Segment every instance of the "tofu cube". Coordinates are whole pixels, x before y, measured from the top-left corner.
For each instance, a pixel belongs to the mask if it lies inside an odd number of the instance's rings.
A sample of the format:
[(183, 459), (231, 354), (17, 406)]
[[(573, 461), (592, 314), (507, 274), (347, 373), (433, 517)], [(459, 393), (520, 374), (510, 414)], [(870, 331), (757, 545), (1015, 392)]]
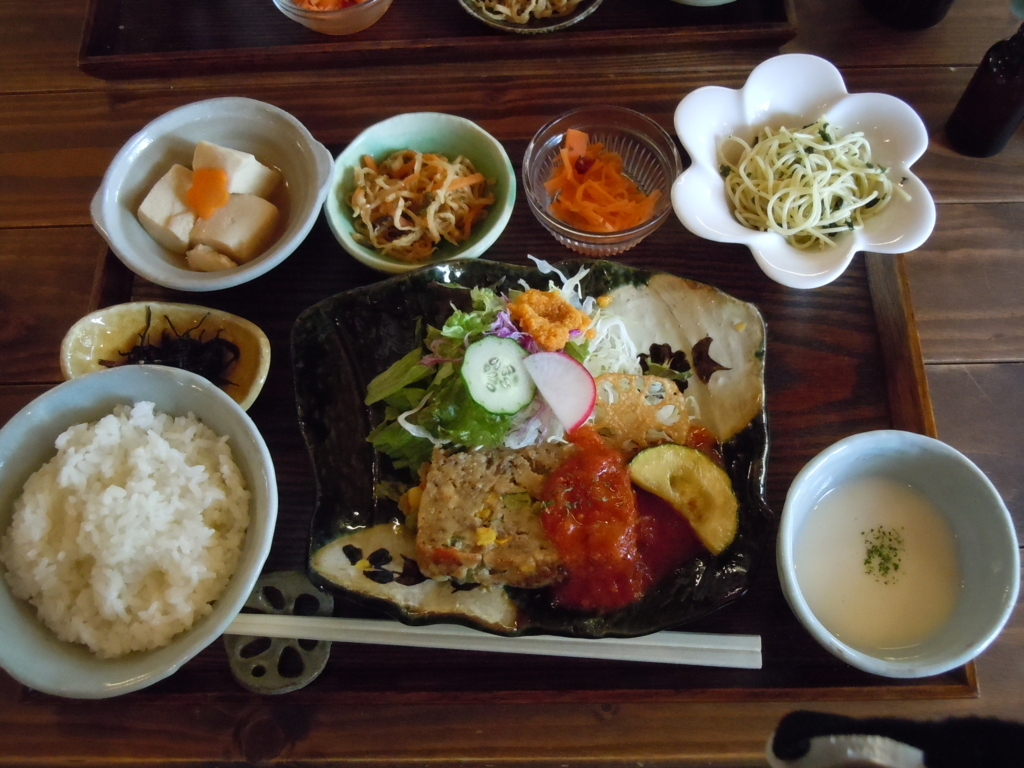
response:
[(196, 221), (191, 233), (191, 244), (196, 245), (205, 245), (239, 263), (245, 263), (253, 259), (266, 248), (275, 232), (280, 212), (272, 203), (253, 195), (231, 195), (228, 204), (216, 210), (209, 219)]
[(195, 271), (210, 272), (236, 268), (238, 264), (223, 254), (205, 245), (199, 245), (185, 253), (185, 257), (189, 267)]
[(234, 194), (250, 194), (265, 198), (271, 194), (280, 181), (280, 173), (260, 163), (252, 154), (224, 147), (205, 141), (200, 141), (195, 148), (193, 159), (193, 170), (200, 168), (221, 168), (228, 174), (228, 192)]
[(137, 213), (139, 221), (148, 234), (162, 246), (176, 253), (184, 253), (188, 250), (190, 234), (196, 222), (195, 214), (186, 202), (186, 195), (192, 183), (192, 171), (180, 165), (174, 165), (152, 188), (140, 206)]

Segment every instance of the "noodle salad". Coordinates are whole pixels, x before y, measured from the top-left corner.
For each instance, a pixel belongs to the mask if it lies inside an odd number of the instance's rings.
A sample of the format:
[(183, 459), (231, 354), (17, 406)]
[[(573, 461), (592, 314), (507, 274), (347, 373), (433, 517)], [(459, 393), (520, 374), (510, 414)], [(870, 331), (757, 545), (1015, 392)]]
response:
[(487, 186), (494, 183), (477, 171), (469, 160), (461, 156), (452, 161), (443, 156), (408, 149), (396, 152), (379, 163), (367, 154), (355, 172), (356, 187), (349, 200), (355, 221), (356, 238), (384, 254), (405, 262), (420, 262), (431, 256), (442, 239), (454, 245), (469, 239), (473, 225), (485, 217), (495, 198)]
[(474, 4), (478, 7), (483, 14), (497, 21), (508, 21), (525, 25), (532, 18), (547, 18), (568, 15), (578, 6), (581, 0), (474, 0)]
[[(862, 227), (864, 220), (881, 212), (891, 200), (894, 188), (885, 168), (872, 162), (871, 148), (863, 133), (855, 132), (841, 136), (822, 118), (798, 131), (765, 127), (750, 144), (735, 135), (727, 137), (719, 148), (720, 171), (737, 220), (745, 226), (762, 231), (772, 231), (784, 236), (789, 244), (801, 250), (832, 247), (836, 236)], [(729, 144), (739, 145), (741, 152), (735, 163), (725, 160)]]

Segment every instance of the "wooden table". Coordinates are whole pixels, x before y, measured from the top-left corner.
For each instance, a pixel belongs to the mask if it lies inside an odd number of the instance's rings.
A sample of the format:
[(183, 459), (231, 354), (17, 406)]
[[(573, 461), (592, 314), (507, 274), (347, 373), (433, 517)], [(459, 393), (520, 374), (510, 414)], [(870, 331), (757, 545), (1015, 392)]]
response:
[[(525, 765), (763, 765), (764, 743), (781, 716), (798, 707), (862, 716), (882, 714), (920, 719), (969, 714), (1021, 719), (1024, 708), (1024, 613), (1019, 608), (1006, 630), (973, 667), (919, 687), (874, 686), (840, 666), (817, 670), (813, 644), (798, 632), (765, 633), (766, 668), (759, 678), (727, 678), (697, 671), (683, 673), (674, 687), (658, 680), (658, 671), (609, 666), (518, 665), (484, 658), (337, 645), (328, 675), (303, 692), (277, 697), (250, 696), (234, 686), (214, 649), (150, 691), (100, 703), (67, 701), (27, 691), (0, 672), (0, 764), (164, 764), (280, 760), (297, 763)], [(890, 92), (915, 106), (932, 134), (931, 148), (915, 167), (940, 204), (936, 231), (923, 249), (900, 258), (858, 257), (849, 273), (830, 288), (801, 294), (767, 283), (741, 249), (704, 243), (671, 221), (622, 261), (708, 280), (762, 306), (769, 321), (768, 405), (774, 431), (768, 497), (777, 512), (794, 472), (823, 446), (845, 434), (891, 425), (931, 432), (967, 453), (991, 476), (1024, 533), (1024, 404), (1024, 261), (1020, 255), (1024, 212), (1024, 139), (1019, 134), (999, 156), (984, 161), (960, 157), (945, 144), (941, 127), (987, 47), (1017, 28), (1005, 0), (960, 0), (941, 24), (921, 33), (896, 33), (870, 20), (856, 0), (795, 1), (799, 32), (782, 50), (821, 54), (839, 65), (851, 90)], [(322, 142), (337, 150), (367, 125), (402, 110), (451, 111), (477, 121), (504, 142), (517, 167), (526, 143), (540, 125), (571, 106), (615, 102), (644, 112), (668, 127), (678, 99), (700, 84), (741, 85), (751, 67), (777, 51), (755, 45), (613, 53), (560, 62), (550, 57), (475, 62), (471, 65), (425, 64), (397, 55), (352, 68), (104, 81), (80, 74), (76, 61), (86, 9), (84, 0), (30, 4), (1, 0), (0, 9), (0, 347), (0, 423), (61, 379), (56, 352), (66, 328), (91, 309), (133, 297), (197, 300), (130, 279), (89, 224), (88, 204), (108, 163), (123, 142), (149, 120), (182, 103), (220, 95), (244, 95), (273, 103), (297, 115)], [(308, 464), (295, 423), (272, 413), (291, 394), (286, 331), (303, 303), (379, 278), (336, 250), (322, 221), (308, 246), (270, 276), (240, 289), (202, 297), (202, 302), (261, 318), (273, 340), (276, 371), (253, 411), (278, 461), (283, 519), (307, 519), (312, 497)], [(521, 199), (509, 230), (489, 257), (522, 262), (527, 251), (553, 259), (568, 255), (539, 228)], [(279, 530), (268, 569), (300, 566), (306, 531), (301, 524)], [(770, 561), (746, 599), (755, 615), (784, 611)], [(480, 679), (430, 682), (424, 667), (464, 662)], [(291, 288), (280, 309), (244, 311), (266, 297), (275, 280)], [(711, 618), (709, 626), (727, 631), (747, 621), (740, 610)]]

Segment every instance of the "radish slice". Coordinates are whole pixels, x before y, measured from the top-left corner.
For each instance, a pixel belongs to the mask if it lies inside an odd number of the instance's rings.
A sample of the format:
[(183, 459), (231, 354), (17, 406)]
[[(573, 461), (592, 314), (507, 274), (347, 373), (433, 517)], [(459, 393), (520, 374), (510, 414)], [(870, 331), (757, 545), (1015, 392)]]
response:
[(571, 432), (583, 424), (592, 414), (596, 399), (596, 387), (593, 377), (582, 364), (563, 352), (540, 352), (524, 358), (523, 365), (532, 377), (537, 389), (567, 431)]

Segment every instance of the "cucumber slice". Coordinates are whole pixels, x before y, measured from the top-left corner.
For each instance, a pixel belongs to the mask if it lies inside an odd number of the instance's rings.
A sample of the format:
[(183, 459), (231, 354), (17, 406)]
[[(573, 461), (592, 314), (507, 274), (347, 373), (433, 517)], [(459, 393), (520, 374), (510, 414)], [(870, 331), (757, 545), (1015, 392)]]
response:
[(531, 402), (535, 392), (535, 384), (521, 361), (528, 354), (514, 339), (487, 336), (468, 347), (463, 360), (461, 374), (472, 399), (485, 410), (497, 414), (514, 414)]
[(738, 526), (738, 503), (728, 474), (703, 453), (692, 448), (675, 444), (663, 444), (643, 450), (632, 459), (629, 466), (631, 478), (634, 484), (662, 498), (687, 519), (699, 539), (711, 553), (716, 555), (723, 551), (734, 539)]

